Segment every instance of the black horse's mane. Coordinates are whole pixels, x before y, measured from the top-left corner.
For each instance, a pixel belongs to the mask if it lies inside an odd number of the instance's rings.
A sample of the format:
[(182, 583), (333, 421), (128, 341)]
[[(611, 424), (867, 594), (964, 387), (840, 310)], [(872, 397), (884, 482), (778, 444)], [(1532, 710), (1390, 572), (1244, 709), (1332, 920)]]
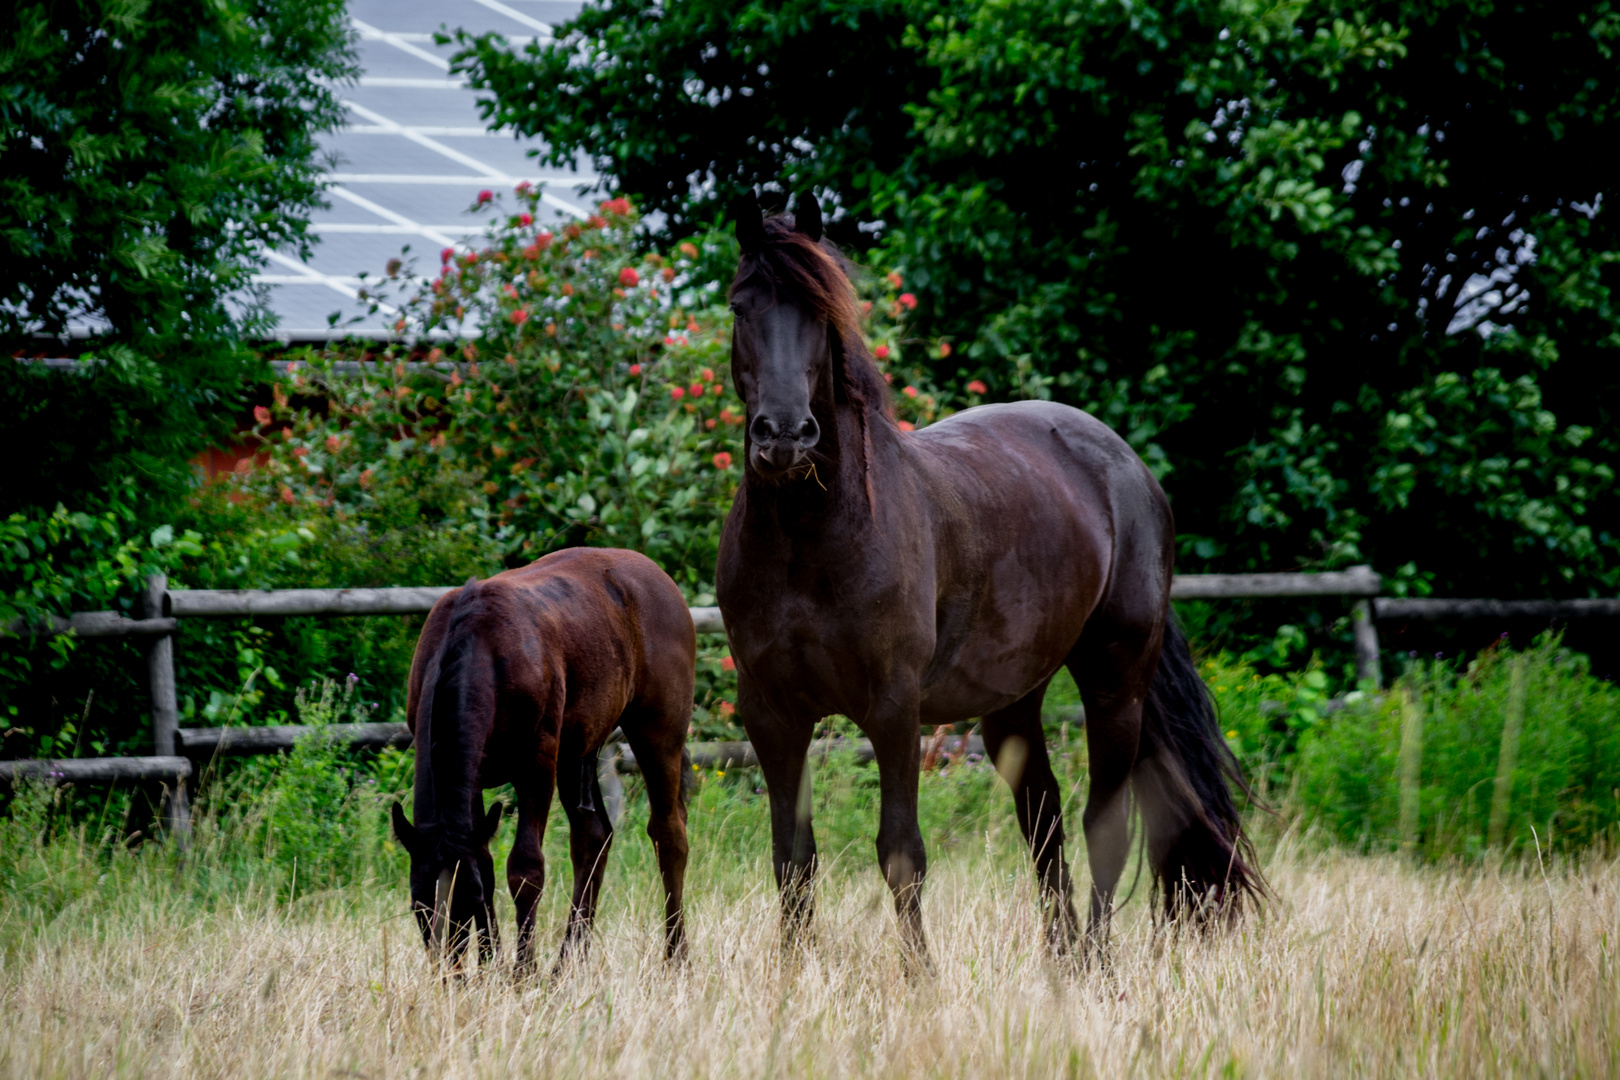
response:
[(827, 239), (816, 240), (796, 229), (793, 217), (780, 215), (763, 220), (764, 243), (756, 250), (743, 253), (731, 293), (756, 279), (768, 283), (774, 291), (785, 292), (833, 328), (841, 362), (838, 366), (839, 390), (864, 413), (872, 412), (887, 416), (888, 386), (866, 346), (861, 330), (861, 317), (852, 281), (853, 267)]

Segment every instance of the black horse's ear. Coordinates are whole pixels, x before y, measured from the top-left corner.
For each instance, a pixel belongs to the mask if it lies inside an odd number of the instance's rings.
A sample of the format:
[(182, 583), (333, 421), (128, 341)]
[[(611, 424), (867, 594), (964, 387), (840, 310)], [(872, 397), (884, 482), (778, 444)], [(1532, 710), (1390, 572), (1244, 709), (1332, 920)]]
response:
[(824, 230), (822, 213), (818, 203), (812, 192), (806, 191), (797, 198), (795, 221), (795, 230), (815, 241), (820, 242)]
[(762, 211), (755, 193), (751, 190), (735, 199), (732, 204), (732, 215), (735, 220), (736, 235), (743, 254), (753, 254), (763, 249), (766, 241)]
[(497, 833), (504, 810), (504, 804), (497, 800), (488, 809), (480, 826), (476, 839), (479, 844), (486, 843)]
[(421, 836), (418, 830), (406, 819), (401, 803), (396, 801), (392, 804), (391, 811), (392, 825), (396, 836), (407, 852), (414, 855), (420, 847)]

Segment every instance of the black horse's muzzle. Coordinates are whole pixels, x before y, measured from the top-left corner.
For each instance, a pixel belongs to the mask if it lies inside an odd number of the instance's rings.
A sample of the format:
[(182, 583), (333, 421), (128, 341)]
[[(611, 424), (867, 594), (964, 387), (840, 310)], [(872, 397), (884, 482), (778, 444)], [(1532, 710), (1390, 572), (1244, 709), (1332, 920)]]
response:
[(808, 453), (818, 442), (820, 433), (818, 424), (813, 416), (807, 415), (801, 419), (782, 424), (769, 415), (756, 416), (750, 426), (749, 431), (754, 466), (765, 476), (778, 476), (802, 464)]

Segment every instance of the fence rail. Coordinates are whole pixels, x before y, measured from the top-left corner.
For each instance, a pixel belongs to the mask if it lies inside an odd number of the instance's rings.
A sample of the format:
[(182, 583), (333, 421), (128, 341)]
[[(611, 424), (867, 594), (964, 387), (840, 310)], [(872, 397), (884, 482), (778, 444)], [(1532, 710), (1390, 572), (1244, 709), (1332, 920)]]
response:
[[(189, 820), (185, 781), (197, 773), (194, 764), (218, 756), (282, 752), (316, 729), (300, 725), (196, 729), (180, 728), (172, 651), (181, 618), (287, 617), (292, 616), (359, 617), (424, 614), (454, 586), (337, 589), (239, 590), (171, 590), (160, 574), (147, 580), (143, 618), (132, 619), (119, 612), (81, 612), (35, 625), (13, 623), (3, 629), (14, 635), (74, 634), (88, 638), (134, 637), (146, 640), (155, 757), (0, 761), (0, 782), (30, 777), (59, 781), (159, 780), (168, 785), (163, 811), (170, 834), (184, 843)], [(1378, 598), (1383, 581), (1369, 566), (1358, 566), (1339, 572), (1178, 576), (1172, 579), (1173, 600), (1218, 600), (1337, 597), (1350, 599), (1357, 669), (1362, 679), (1381, 684), (1376, 621), (1451, 618), (1575, 618), (1620, 616), (1620, 600), (1524, 601)], [(404, 723), (339, 724), (319, 729), (356, 747), (409, 746), (411, 739)], [(747, 742), (693, 743), (689, 748), (694, 763), (703, 767), (748, 766), (758, 762)], [(725, 632), (718, 607), (690, 608), (696, 631), (702, 635)], [(604, 782), (616, 785), (617, 770), (636, 771), (633, 751), (619, 743), (619, 749), (604, 764)], [(871, 744), (857, 739), (848, 744), (862, 760), (871, 760)], [(957, 744), (964, 753), (983, 753), (983, 744), (975, 738)]]

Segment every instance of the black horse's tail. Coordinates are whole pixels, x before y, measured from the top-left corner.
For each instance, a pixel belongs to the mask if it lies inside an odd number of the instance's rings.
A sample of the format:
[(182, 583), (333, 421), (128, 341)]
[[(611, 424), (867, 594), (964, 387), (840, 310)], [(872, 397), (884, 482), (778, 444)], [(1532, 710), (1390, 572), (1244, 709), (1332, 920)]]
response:
[(1132, 785), (1146, 832), (1148, 858), (1169, 919), (1188, 915), (1201, 924), (1218, 915), (1235, 916), (1248, 903), (1258, 903), (1266, 894), (1266, 885), (1255, 867), (1256, 859), (1232, 793), (1232, 785), (1248, 792), (1237, 761), (1221, 734), (1211, 695), (1197, 672), (1186, 638), (1173, 618), (1168, 620), (1158, 668), (1144, 704), (1142, 734), (1138, 761), (1132, 772)]

